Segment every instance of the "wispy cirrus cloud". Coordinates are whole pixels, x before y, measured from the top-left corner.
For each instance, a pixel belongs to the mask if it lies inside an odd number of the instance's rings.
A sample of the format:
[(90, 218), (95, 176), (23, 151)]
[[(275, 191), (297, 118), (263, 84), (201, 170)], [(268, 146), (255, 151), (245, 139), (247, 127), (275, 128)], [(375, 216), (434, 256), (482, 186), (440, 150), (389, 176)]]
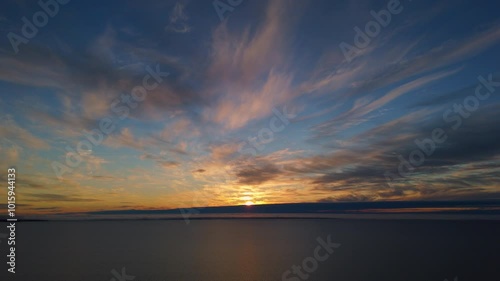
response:
[(314, 130), (321, 135), (334, 135), (343, 130), (347, 129), (351, 126), (359, 125), (370, 118), (368, 115), (379, 109), (403, 95), (411, 93), (420, 88), (433, 82), (455, 74), (463, 68), (458, 68), (452, 70), (435, 73), (414, 80), (401, 85), (379, 97), (375, 98), (371, 101), (366, 97), (355, 100), (351, 110), (346, 111), (330, 120), (314, 127)]

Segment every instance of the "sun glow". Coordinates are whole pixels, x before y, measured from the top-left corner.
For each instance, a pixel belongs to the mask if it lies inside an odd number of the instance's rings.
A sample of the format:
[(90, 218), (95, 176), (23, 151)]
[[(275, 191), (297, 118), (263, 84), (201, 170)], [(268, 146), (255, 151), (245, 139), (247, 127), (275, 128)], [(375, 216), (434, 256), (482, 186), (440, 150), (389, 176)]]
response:
[(247, 206), (252, 206), (254, 203), (252, 201), (248, 201), (244, 204)]

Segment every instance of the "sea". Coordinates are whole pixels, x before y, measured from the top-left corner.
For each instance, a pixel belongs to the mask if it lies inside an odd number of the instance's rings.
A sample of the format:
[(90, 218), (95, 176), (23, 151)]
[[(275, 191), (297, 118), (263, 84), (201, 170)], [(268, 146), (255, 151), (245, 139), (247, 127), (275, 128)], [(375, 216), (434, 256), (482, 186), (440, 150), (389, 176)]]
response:
[(155, 281), (195, 280), (206, 281), (299, 281), (303, 280), (342, 281), (500, 281), (500, 221), (444, 220), (381, 220), (351, 219), (248, 219), (203, 219), (186, 221), (182, 220), (112, 220), (90, 221), (46, 221), (20, 222), (16, 223), (15, 274), (8, 272), (8, 256), (10, 248), (7, 241), (7, 222), (0, 223), (0, 257), (1, 265), (0, 280), (47, 281)]

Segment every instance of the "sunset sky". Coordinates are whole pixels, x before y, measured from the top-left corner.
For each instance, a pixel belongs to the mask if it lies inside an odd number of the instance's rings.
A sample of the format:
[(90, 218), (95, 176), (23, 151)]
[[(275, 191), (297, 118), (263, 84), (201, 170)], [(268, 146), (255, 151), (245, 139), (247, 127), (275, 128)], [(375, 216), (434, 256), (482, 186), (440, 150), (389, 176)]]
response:
[[(500, 26), (498, 1), (340, 1), (243, 1), (234, 7), (216, 5), (211, 1), (72, 1), (58, 5), (58, 10), (35, 35), (14, 48), (8, 34), (23, 36), (23, 16), (33, 23), (33, 15), (42, 9), (36, 1), (9, 1), (0, 14), (0, 174), (4, 183), (8, 167), (16, 167), (17, 202), (20, 214), (42, 214), (127, 209), (157, 209), (275, 203), (404, 200), (463, 200), (500, 199), (500, 118)], [(356, 48), (357, 26), (363, 32), (375, 13), (387, 9), (390, 2), (398, 9), (375, 36), (361, 48)], [(424, 155), (423, 162), (406, 171), (411, 156)], [(341, 47), (343, 42), (358, 50), (346, 58)], [(442, 142), (427, 142), (434, 135)], [(403, 177), (397, 170), (405, 165)], [(420, 149), (417, 143), (428, 143)]]

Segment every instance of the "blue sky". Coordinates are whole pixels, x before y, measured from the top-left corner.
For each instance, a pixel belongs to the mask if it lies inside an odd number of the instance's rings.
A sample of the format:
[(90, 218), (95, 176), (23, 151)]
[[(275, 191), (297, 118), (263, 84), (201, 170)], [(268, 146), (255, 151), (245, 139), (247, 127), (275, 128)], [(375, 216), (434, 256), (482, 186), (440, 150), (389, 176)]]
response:
[[(41, 5), (28, 1), (7, 1), (0, 13), (0, 31), (3, 35), (0, 47), (0, 144), (1, 170), (15, 166), (23, 193), (20, 197), (26, 213), (44, 213), (133, 208), (139, 209), (277, 203), (359, 201), (499, 199), (500, 155), (498, 117), (500, 72), (498, 68), (500, 40), (499, 4), (495, 1), (244, 1), (233, 7), (223, 1), (70, 1), (65, 4), (60, 0), (54, 13), (33, 37), (13, 47), (12, 34), (23, 37), (23, 16), (33, 23), (33, 15), (42, 10)], [(378, 30), (364, 47), (356, 47), (356, 27), (366, 32), (366, 26), (375, 23), (373, 13), (388, 15), (390, 8), (397, 10), (383, 26), (377, 23)], [(99, 144), (92, 144), (85, 134), (93, 130), (103, 136)], [(346, 57), (341, 48), (341, 42), (357, 48), (355, 55)], [(220, 18), (216, 7), (231, 7)], [(109, 134), (102, 131), (101, 122), (109, 122)], [(77, 159), (73, 166), (67, 159)]]

